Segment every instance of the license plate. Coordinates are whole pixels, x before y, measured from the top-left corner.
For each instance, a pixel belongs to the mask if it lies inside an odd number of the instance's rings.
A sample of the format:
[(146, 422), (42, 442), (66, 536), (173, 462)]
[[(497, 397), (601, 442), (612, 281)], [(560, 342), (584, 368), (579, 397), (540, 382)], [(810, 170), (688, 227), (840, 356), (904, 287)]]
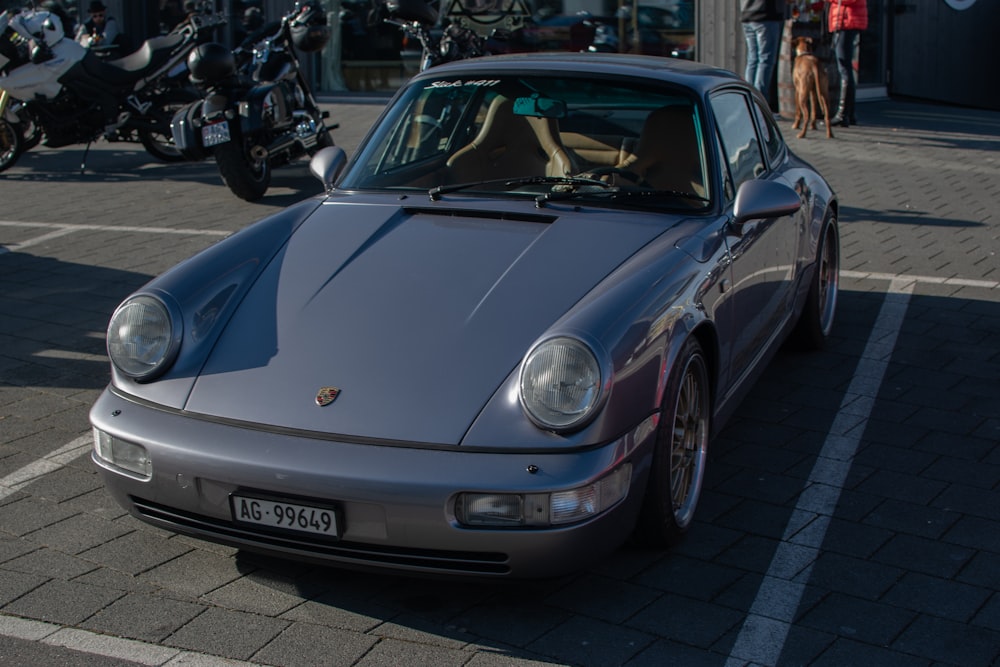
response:
[(322, 507), (234, 494), (230, 496), (233, 519), (239, 523), (251, 524), (332, 537), (339, 537), (339, 525), (336, 511), (328, 507)]
[(231, 138), (228, 125), (228, 121), (225, 120), (206, 125), (202, 127), (202, 133), (203, 143), (205, 147), (210, 147), (229, 142)]

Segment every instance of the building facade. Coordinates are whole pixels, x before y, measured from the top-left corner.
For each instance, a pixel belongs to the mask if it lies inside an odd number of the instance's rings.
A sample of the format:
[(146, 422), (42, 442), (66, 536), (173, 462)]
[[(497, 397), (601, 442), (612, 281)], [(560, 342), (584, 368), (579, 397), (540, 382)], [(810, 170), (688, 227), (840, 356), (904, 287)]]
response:
[[(660, 56), (690, 58), (742, 73), (745, 65), (745, 47), (739, 17), (739, 0), (452, 0), (436, 0), (441, 12), (476, 13), (501, 19), (481, 25), (485, 33), (499, 27), (508, 39), (490, 41), (494, 51), (603, 49), (641, 52)], [(868, 0), (869, 28), (862, 34), (857, 62), (859, 99), (897, 95), (987, 109), (1000, 109), (1000, 87), (981, 85), (982, 64), (993, 60), (987, 54), (993, 31), (1000, 23), (1000, 3), (995, 0)], [(321, 0), (334, 33), (324, 52), (308, 59), (317, 90), (322, 94), (391, 93), (416, 71), (419, 49), (393, 26), (371, 21), (371, 0)], [(155, 34), (183, 9), (183, 0), (104, 0), (132, 37)], [(798, 17), (786, 23), (785, 41), (798, 32), (819, 37), (819, 56), (829, 58), (823, 49), (829, 42), (822, 19), (821, 1), (788, 0), (789, 11)], [(217, 10), (228, 15), (230, 40), (235, 34), (246, 6), (257, 5), (269, 20), (277, 19), (293, 5), (294, 0), (214, 0)], [(786, 43), (778, 70), (778, 99), (771, 101), (774, 108), (783, 107), (782, 95), (788, 96), (791, 60)], [(64, 0), (65, 5), (82, 4), (84, 18), (87, 0)]]

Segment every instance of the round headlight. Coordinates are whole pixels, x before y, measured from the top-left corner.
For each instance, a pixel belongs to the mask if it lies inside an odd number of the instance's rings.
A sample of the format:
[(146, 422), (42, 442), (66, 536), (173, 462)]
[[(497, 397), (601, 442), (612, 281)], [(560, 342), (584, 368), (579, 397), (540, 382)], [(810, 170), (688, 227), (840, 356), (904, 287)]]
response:
[(523, 362), (520, 378), (520, 397), (523, 408), (535, 424), (543, 428), (555, 430), (567, 430), (578, 426), (591, 417), (601, 398), (602, 380), (601, 368), (596, 356), (589, 346), (574, 338), (556, 337), (545, 341), (534, 347)]
[(175, 331), (173, 320), (165, 304), (158, 299), (148, 295), (141, 295), (132, 298), (120, 305), (113, 315), (108, 328), (107, 339), (108, 354), (112, 362), (119, 371), (135, 380), (148, 380), (167, 368), (176, 355), (180, 344), (180, 330)]

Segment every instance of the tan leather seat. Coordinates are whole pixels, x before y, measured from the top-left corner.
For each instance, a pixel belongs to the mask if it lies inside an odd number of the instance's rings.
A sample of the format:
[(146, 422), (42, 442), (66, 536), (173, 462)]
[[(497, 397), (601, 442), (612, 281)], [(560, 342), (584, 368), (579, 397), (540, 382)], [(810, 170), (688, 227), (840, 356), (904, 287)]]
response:
[(447, 162), (452, 182), (467, 182), (492, 179), (514, 178), (524, 176), (563, 176), (573, 173), (571, 160), (559, 141), (555, 119), (514, 115), (512, 99), (497, 97), (491, 104), (479, 133), (472, 142), (457, 151)]
[(655, 189), (691, 192), (704, 196), (705, 188), (701, 154), (693, 109), (687, 106), (674, 105), (658, 108), (650, 113), (645, 122), (633, 155), (626, 158), (617, 166), (638, 176)]

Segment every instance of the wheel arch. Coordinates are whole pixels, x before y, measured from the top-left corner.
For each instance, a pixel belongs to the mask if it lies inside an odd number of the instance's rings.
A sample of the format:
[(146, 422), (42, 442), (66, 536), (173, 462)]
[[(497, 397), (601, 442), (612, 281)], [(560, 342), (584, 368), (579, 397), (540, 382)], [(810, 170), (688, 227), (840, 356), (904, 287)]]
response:
[(718, 389), (719, 377), (721, 366), (721, 352), (718, 334), (713, 322), (707, 319), (697, 325), (690, 334), (698, 340), (704, 354), (709, 376), (709, 389), (711, 402), (714, 407)]

